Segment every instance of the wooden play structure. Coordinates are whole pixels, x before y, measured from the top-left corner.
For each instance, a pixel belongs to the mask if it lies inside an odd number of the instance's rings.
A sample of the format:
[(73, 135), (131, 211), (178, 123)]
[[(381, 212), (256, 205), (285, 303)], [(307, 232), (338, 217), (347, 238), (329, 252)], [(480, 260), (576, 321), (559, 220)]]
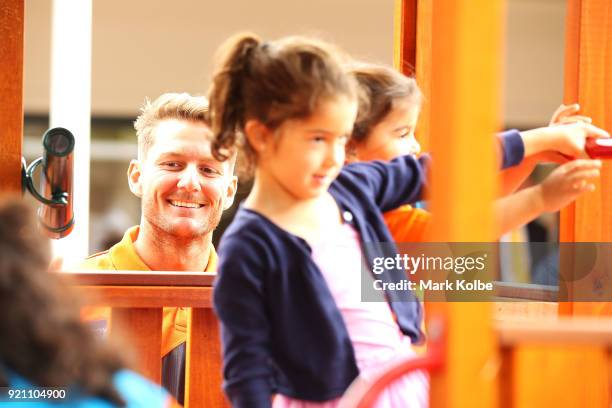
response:
[[(546, 291), (515, 288), (500, 284), (499, 303), (426, 303), (426, 316), (435, 341), (416, 364), (406, 364), (382, 375), (358, 406), (369, 407), (380, 389), (406, 371), (417, 368), (431, 369), (431, 407), (468, 407), (609, 407), (612, 402), (612, 305), (608, 302), (555, 302), (546, 297)], [(433, 174), (431, 200), (434, 216), (433, 240), (443, 242), (494, 242), (491, 202), (498, 193), (491, 135), (499, 130), (504, 2), (497, 0), (395, 0), (395, 66), (405, 73), (414, 73), (427, 98), (419, 125), (421, 140), (437, 159)], [(140, 354), (141, 372), (159, 382), (162, 306), (192, 307), (188, 348), (186, 406), (211, 408), (228, 406), (221, 389), (221, 362), (217, 323), (211, 308), (212, 275), (164, 273), (73, 273), (74, 285), (91, 298), (91, 304), (113, 307), (113, 328), (121, 325)], [(599, 126), (612, 132), (612, 0), (567, 0), (565, 75), (565, 103), (579, 102), (584, 112)], [(4, 0), (0, 9), (0, 130), (0, 191), (20, 191), (23, 126), (23, 40), (24, 0)], [(612, 166), (605, 163), (598, 188), (561, 212), (561, 242), (612, 241)], [(522, 294), (533, 299), (529, 302), (509, 302)]]

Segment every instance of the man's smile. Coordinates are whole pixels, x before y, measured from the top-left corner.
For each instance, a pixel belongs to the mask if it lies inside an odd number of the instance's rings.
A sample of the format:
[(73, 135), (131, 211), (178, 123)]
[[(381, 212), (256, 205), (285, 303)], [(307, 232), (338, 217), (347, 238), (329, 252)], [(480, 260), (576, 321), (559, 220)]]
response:
[(204, 206), (204, 204), (202, 203), (191, 201), (167, 200), (172, 206), (182, 208), (192, 208), (196, 209), (200, 208)]

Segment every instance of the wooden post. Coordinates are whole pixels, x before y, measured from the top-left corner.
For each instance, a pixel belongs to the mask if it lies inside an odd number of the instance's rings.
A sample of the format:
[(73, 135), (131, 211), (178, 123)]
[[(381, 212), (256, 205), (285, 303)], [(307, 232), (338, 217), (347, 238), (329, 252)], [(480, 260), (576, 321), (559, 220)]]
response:
[(21, 166), (23, 127), (23, 99), (22, 95), (23, 83), (23, 49), (24, 27), (24, 0), (3, 0), (0, 4), (0, 129), (0, 192), (21, 192)]
[[(426, 103), (420, 123), (419, 140), (429, 139), (426, 143), (435, 159), (432, 171), (431, 205), (434, 223), (431, 240), (438, 242), (490, 242), (494, 240), (492, 212), (492, 203), (496, 193), (496, 165), (493, 134), (499, 130), (502, 34), (503, 28), (503, 2), (496, 0), (469, 1), (465, 0), (425, 0), (418, 3), (416, 64), (418, 81), (425, 94)], [(492, 307), (490, 303), (440, 303), (428, 302), (426, 316), (430, 319), (438, 318), (448, 323), (445, 370), (432, 376), (431, 407), (490, 407), (498, 405), (498, 370), (501, 361), (497, 349), (497, 338), (491, 327)]]
[[(612, 132), (612, 78), (610, 74), (612, 65), (612, 0), (568, 0), (568, 6), (566, 22), (565, 91), (564, 101), (566, 104), (579, 102), (581, 109), (581, 113), (591, 117), (594, 124)], [(612, 164), (604, 162), (601, 179), (595, 192), (583, 195), (572, 205), (561, 211), (560, 242), (612, 242), (612, 224), (609, 217), (612, 212)], [(566, 315), (599, 315), (612, 316), (612, 305), (607, 298), (598, 303), (574, 302), (569, 302), (560, 304), (560, 313)], [(573, 285), (570, 283), (568, 289), (571, 294)], [(592, 275), (584, 279), (593, 279)]]
[(113, 308), (111, 318), (111, 335), (126, 339), (127, 342), (137, 354), (138, 360), (138, 366), (141, 373), (156, 383), (161, 383), (161, 361), (160, 354), (162, 333), (162, 307), (158, 308)]
[(418, 10), (417, 0), (395, 0), (394, 23), (394, 67), (401, 72), (407, 75), (414, 75), (416, 66), (416, 49), (417, 43), (416, 39), (417, 31), (417, 8)]
[(186, 378), (186, 407), (198, 407), (221, 408), (229, 406), (229, 402), (225, 400), (220, 392), (222, 388), (222, 359), (219, 335), (219, 324), (212, 309), (198, 308), (192, 308), (188, 329), (187, 354), (188, 358), (186, 370), (189, 374)]

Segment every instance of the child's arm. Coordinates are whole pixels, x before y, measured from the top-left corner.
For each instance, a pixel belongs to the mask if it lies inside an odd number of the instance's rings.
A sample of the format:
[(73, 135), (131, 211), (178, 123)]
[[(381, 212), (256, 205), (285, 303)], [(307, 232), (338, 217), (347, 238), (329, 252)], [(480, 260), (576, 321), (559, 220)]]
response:
[(539, 128), (521, 132), (522, 137), (525, 149), (525, 156), (528, 156), (543, 152), (551, 151), (555, 151), (571, 158), (582, 158), (586, 157), (584, 150), (586, 138), (591, 137), (597, 138), (610, 137), (608, 132), (589, 123), (581, 122), (575, 122), (575, 123)]
[(535, 156), (531, 156), (525, 158), (519, 165), (505, 169), (500, 173), (499, 182), (499, 196), (505, 196), (514, 192), (533, 171), (538, 161), (535, 158)]
[(506, 197), (497, 200), (494, 205), (498, 228), (497, 237), (534, 219), (542, 213), (556, 211), (569, 204), (586, 191), (594, 191), (595, 187), (591, 180), (599, 177), (601, 165), (600, 160), (575, 160), (557, 167), (541, 184), (525, 189)]
[(355, 195), (369, 201), (372, 199), (381, 212), (389, 211), (402, 205), (419, 201), (423, 196), (426, 183), (426, 170), (430, 159), (428, 155), (423, 155), (417, 159), (410, 155), (398, 157), (388, 162), (379, 161), (352, 163), (344, 166), (337, 179), (338, 184), (350, 190)]
[(219, 264), (213, 299), (215, 311), (220, 321), (223, 352), (224, 389), (233, 407), (258, 407), (267, 408), (271, 407), (272, 390), (271, 386), (270, 355), (270, 328), (265, 308), (261, 256), (253, 255), (254, 247), (241, 244), (235, 240), (227, 240), (221, 244), (219, 252)]
[(505, 169), (500, 174), (500, 196), (505, 196), (516, 191), (532, 172), (538, 163), (554, 163), (563, 164), (568, 162), (568, 158), (558, 153), (552, 151), (540, 153), (526, 157), (519, 165)]

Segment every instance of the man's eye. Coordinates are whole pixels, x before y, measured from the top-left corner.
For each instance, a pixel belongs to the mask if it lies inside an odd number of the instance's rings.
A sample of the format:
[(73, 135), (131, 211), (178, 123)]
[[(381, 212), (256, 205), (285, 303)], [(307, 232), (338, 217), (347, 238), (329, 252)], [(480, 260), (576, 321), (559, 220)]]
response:
[(216, 175), (220, 174), (218, 170), (214, 168), (210, 167), (202, 167), (201, 170), (204, 174), (212, 175)]
[(167, 162), (162, 164), (164, 165), (162, 166), (169, 168), (176, 168), (180, 167), (180, 164), (177, 162)]

